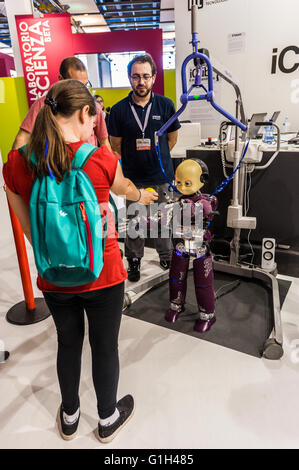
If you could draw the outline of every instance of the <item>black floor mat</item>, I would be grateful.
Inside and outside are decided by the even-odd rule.
[[[262,357],[264,343],[269,336],[273,327],[271,291],[261,281],[246,279],[220,272],[215,272],[216,314],[217,321],[208,333],[198,333],[193,330],[198,314],[194,289],[193,273],[191,270],[188,274],[188,286],[185,310],[174,323],[167,322],[164,317],[169,305],[168,281],[167,281],[152,289],[141,297],[125,310],[124,314],[144,321],[158,325],[239,351],[257,357]],[[290,281],[278,280],[281,306],[291,285]]]

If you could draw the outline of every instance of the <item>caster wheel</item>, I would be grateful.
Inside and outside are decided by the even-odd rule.
[[[269,339],[265,342],[264,346],[263,357],[267,359],[273,360],[277,360],[281,358],[283,355],[283,349],[281,345],[274,340],[276,339]]]

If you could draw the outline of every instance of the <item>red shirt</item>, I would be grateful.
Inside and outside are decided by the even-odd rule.
[[[97,112],[94,128],[93,127],[93,132],[87,142],[93,145],[98,146],[97,138],[102,139],[108,138],[107,128],[103,114],[100,105],[96,102]],[[22,129],[30,133],[32,133],[36,118],[39,111],[44,106],[45,96],[43,96],[35,101],[30,108],[20,127]]]
[[[84,292],[104,288],[122,283],[127,277],[127,273],[123,265],[117,240],[118,235],[115,228],[113,217],[109,217],[108,234],[106,241],[104,256],[104,265],[98,279],[94,282],[79,286],[73,287],[62,287],[56,286],[46,281],[38,275],[37,282],[38,288],[43,291],[72,293],[73,292]],[[99,203],[104,205],[108,204],[110,187],[114,180],[118,160],[116,156],[109,151],[107,147],[103,145],[90,157],[84,168],[94,187]],[[26,164],[25,160],[21,155],[18,150],[11,150],[8,156],[8,161],[4,164],[3,171],[4,180],[9,189],[22,197],[27,205],[29,206],[31,192],[34,181],[31,173]],[[70,150],[70,159],[74,154],[83,142],[79,142],[68,144],[73,153]],[[102,217],[105,217],[105,212],[102,212]]]

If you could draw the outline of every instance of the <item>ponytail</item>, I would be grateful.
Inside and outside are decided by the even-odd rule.
[[[71,117],[78,109],[81,110],[84,106],[89,105],[89,116],[96,115],[96,106],[93,98],[83,83],[77,80],[68,79],[60,81],[51,87],[46,97],[44,105],[38,113],[28,146],[28,150],[26,158],[28,166],[31,168],[36,176],[45,176],[52,173],[57,181],[62,181],[65,173],[71,171],[71,162],[69,155],[68,147],[62,135],[59,125],[55,116],[60,115],[67,117]],[[30,161],[30,157],[33,152],[38,166],[33,165]]]

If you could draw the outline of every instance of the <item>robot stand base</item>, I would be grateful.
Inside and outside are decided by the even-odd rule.
[[[252,268],[242,265],[235,265],[220,261],[214,261],[213,264],[214,270],[246,278],[257,279],[264,282],[272,291],[272,303],[274,326],[272,336],[265,341],[263,351],[263,357],[272,360],[278,360],[283,356],[283,352],[282,343],[283,345],[280,309],[280,301],[278,283],[276,277],[269,273],[265,272],[259,268]],[[127,286],[125,292],[123,310],[133,303],[135,295],[143,292],[144,293],[149,289],[156,286],[165,281],[169,278],[169,270],[158,275],[155,275],[142,282],[132,286]]]
[[[44,298],[35,298],[35,303],[36,307],[32,310],[27,309],[25,301],[22,301],[10,308],[6,315],[6,320],[10,323],[17,325],[27,325],[39,322],[45,319],[51,315],[45,302]]]
[[[125,292],[123,307],[123,310],[127,307],[132,304],[133,298],[138,294],[144,292],[144,293],[149,289],[158,285],[162,282],[163,282],[169,279],[169,270],[166,271],[160,274],[151,276],[151,277],[144,281],[139,283],[136,285],[131,285],[126,287]]]
[[[283,352],[282,343],[283,345],[280,307],[280,301],[278,283],[276,278],[272,274],[265,272],[259,268],[252,268],[242,265],[234,264],[230,264],[226,262],[218,261],[214,261],[213,264],[214,270],[242,277],[257,279],[262,281],[270,287],[272,291],[272,311],[274,323],[274,328],[272,333],[272,337],[267,339],[264,345],[263,356],[268,359],[275,360],[279,359],[283,356]]]

